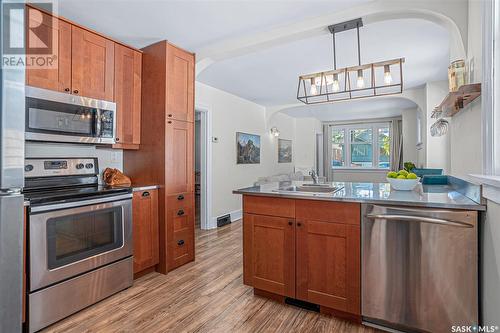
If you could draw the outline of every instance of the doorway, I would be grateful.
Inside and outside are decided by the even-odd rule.
[[[195,228],[204,230],[213,228],[211,217],[211,133],[210,114],[207,108],[200,107],[196,107],[195,112],[195,121],[194,128],[195,136],[194,145],[195,159],[194,157],[195,164],[194,168],[195,172]]]

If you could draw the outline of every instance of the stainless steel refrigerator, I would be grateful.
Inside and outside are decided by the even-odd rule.
[[[1,66],[0,71],[0,219],[0,332],[21,332],[22,322],[22,312],[23,226],[23,207],[24,199],[21,192],[24,182],[24,152],[25,74],[24,69],[20,66],[16,68]],[[5,0],[0,0],[1,21],[0,28],[2,65],[6,43],[23,39],[24,24],[23,19],[13,19],[4,4]]]

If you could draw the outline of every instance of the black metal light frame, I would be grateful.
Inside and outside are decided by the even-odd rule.
[[[328,29],[332,33],[333,59],[333,70],[303,75],[299,76],[297,92],[297,99],[306,104],[313,104],[328,103],[337,101],[387,95],[399,94],[403,92],[403,70],[402,65],[406,59],[398,58],[369,64],[361,65],[359,28],[363,26],[362,19],[360,18],[329,26]],[[341,32],[352,29],[357,29],[357,39],[358,65],[341,69],[337,69],[336,62],[336,51],[335,34]],[[376,81],[376,69],[381,68],[390,70],[391,66],[396,67],[399,71],[399,82],[388,84],[378,85]],[[361,70],[363,74],[365,70],[370,70],[370,85],[362,88],[353,88],[351,84],[350,73],[357,72]],[[327,76],[334,78],[334,74],[337,78],[343,75],[344,79],[343,90],[340,86],[338,91],[333,91],[333,85],[329,91],[327,80]],[[313,83],[317,86],[315,82],[318,78],[320,79],[319,92],[315,94],[307,93]],[[340,83],[338,79],[336,83]],[[308,85],[308,81],[312,83]]]

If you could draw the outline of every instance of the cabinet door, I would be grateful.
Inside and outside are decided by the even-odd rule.
[[[303,300],[337,310],[358,315],[360,314],[360,230],[359,226],[345,224],[297,219],[297,260],[297,298]]]
[[[28,6],[27,9],[27,18],[28,23],[26,31],[26,35],[28,50],[33,50],[38,48],[42,49],[48,45],[50,40],[52,40],[52,52],[56,56],[53,66],[38,68],[35,66],[28,66],[26,72],[26,81],[27,85],[41,88],[69,93],[71,88],[71,25],[68,23],[50,15]],[[30,62],[30,56],[36,56],[36,54],[27,54],[27,61]],[[29,28],[36,28],[36,36]]]
[[[169,44],[167,51],[167,110],[167,117],[178,120],[194,122],[194,55]]]
[[[134,145],[138,146],[140,143],[141,117],[141,70],[142,54],[119,44],[115,44],[115,68],[114,91],[117,110],[116,129],[116,142],[122,146],[119,148],[139,148],[128,145]]]
[[[153,266],[159,263],[159,233],[158,229],[159,225],[158,214],[158,201],[157,190],[147,190],[143,191],[134,192],[133,197],[133,227],[134,249],[134,273],[136,273]]]
[[[72,93],[77,95],[110,101],[114,101],[114,42],[88,31],[72,25]]]
[[[280,217],[251,214],[244,214],[244,283],[258,289],[284,296],[295,297],[295,223],[293,219]]]
[[[168,120],[166,125],[165,136],[166,143],[165,166],[165,185],[167,194],[189,193],[194,192],[194,170],[193,166],[194,162],[194,148],[194,138],[193,123],[182,121]]]

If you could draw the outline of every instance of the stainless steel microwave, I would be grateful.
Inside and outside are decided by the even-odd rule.
[[[116,129],[116,103],[38,88],[27,86],[26,93],[25,140],[37,141],[60,142],[97,144],[114,144]]]

